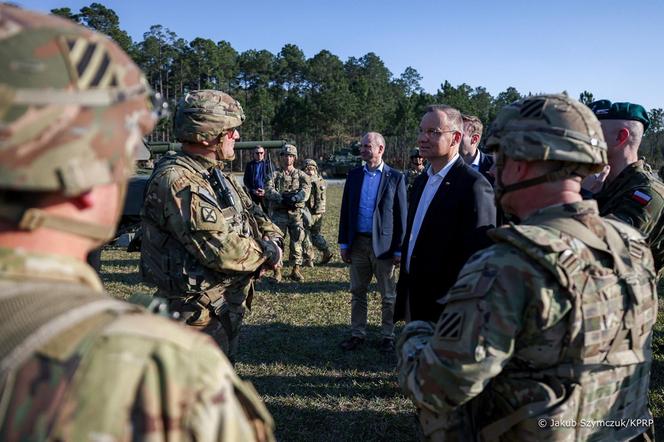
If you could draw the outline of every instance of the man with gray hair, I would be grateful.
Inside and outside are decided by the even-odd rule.
[[[403,247],[400,276],[397,288],[397,301],[394,320],[437,320],[442,309],[436,300],[454,284],[458,273],[468,258],[476,251],[491,244],[485,232],[496,225],[496,212],[493,189],[487,180],[479,173],[466,164],[458,153],[463,134],[463,122],[461,113],[452,107],[444,105],[428,106],[420,124],[418,140],[421,155],[430,162],[430,167],[415,180],[409,202],[406,235]]]
[[[374,274],[382,300],[382,324],[379,348],[384,353],[394,353],[394,324],[393,319],[396,294],[395,287],[396,282],[395,267],[400,261],[401,249],[406,223],[406,188],[405,177],[400,171],[393,169],[382,160],[385,149],[385,141],[382,135],[376,132],[370,132],[362,137],[360,153],[365,165],[350,170],[344,187],[339,224],[339,233],[338,240],[342,260],[350,266],[351,291],[352,295],[351,324],[351,336],[340,344],[343,350],[354,350],[363,345],[366,338],[367,312],[367,289]]]

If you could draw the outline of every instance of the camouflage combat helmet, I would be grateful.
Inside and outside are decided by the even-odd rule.
[[[527,161],[559,161],[587,165],[588,173],[600,171],[607,162],[607,149],[600,123],[591,110],[581,103],[562,94],[533,96],[506,107],[505,112],[501,111],[496,119],[499,125],[500,151],[510,158]],[[489,139],[486,145],[493,144],[495,140]]]
[[[549,181],[555,181],[573,176],[583,177],[601,170],[607,162],[607,148],[599,121],[588,107],[564,94],[530,96],[529,97],[506,106],[499,112],[489,131],[486,143],[487,148],[497,152],[496,164],[497,168],[496,187],[496,197],[498,202],[505,193]],[[502,165],[504,157],[525,161],[558,161],[561,165],[558,169],[539,177],[505,186],[502,182]]]
[[[420,151],[419,147],[416,147],[410,150],[410,158],[419,157],[421,157],[420,152]]]
[[[306,159],[304,162],[304,167],[306,168],[311,166],[317,169],[318,169],[316,161],[312,159]]]
[[[173,124],[175,137],[179,141],[196,143],[212,140],[225,131],[241,126],[245,119],[244,113],[240,103],[227,94],[217,90],[197,90],[188,93],[178,102],[175,112]]]
[[[125,183],[133,168],[133,154],[142,137],[153,129],[156,119],[150,101],[151,91],[141,71],[121,49],[108,37],[62,18],[35,13],[7,5],[0,5],[0,150],[0,191],[59,192],[67,196],[79,195],[95,186],[116,182]],[[0,217],[27,229],[33,229],[43,225],[89,236],[102,235],[94,228],[87,230],[78,225],[61,222],[59,226],[41,211],[22,206],[21,201],[0,199]]]
[[[291,155],[295,156],[296,159],[297,157],[297,149],[294,145],[290,144],[286,144],[280,151],[280,155]]]

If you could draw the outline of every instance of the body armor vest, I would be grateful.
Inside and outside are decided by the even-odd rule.
[[[539,382],[551,391],[549,400],[527,404],[516,410],[501,409],[494,403],[488,422],[480,432],[481,440],[499,440],[503,434],[510,440],[628,440],[644,431],[651,416],[647,406],[651,352],[651,331],[657,315],[657,297],[653,271],[644,262],[644,254],[649,252],[646,244],[635,230],[619,222],[603,219],[607,239],[602,240],[583,224],[572,218],[546,220],[538,226],[528,225],[512,226],[493,231],[492,236],[496,241],[509,243],[546,269],[564,290],[572,306],[557,363],[548,367],[532,367],[532,359],[520,358],[518,349],[499,377],[493,382],[527,380]],[[609,428],[594,425],[590,422],[620,423]],[[640,427],[629,420],[642,419]],[[590,249],[591,253],[578,253],[583,248]],[[564,423],[555,429],[555,423]]]
[[[142,217],[143,235],[141,257],[141,271],[146,282],[154,284],[159,288],[160,295],[171,298],[191,298],[195,300],[201,299],[207,303],[213,303],[221,299],[224,287],[232,283],[233,276],[224,274],[205,267],[185,249],[182,243],[167,228],[163,213],[154,213],[144,206]],[[175,167],[186,169],[192,178],[188,184],[191,196],[191,207],[205,204],[219,210],[226,228],[235,231],[239,236],[261,238],[257,223],[248,211],[252,204],[250,199],[233,178],[223,175],[229,195],[223,195],[211,185],[209,172],[194,160],[182,154],[163,158],[157,165],[146,187],[148,194],[151,190],[152,182],[166,174]],[[146,193],[146,206],[148,201]]]

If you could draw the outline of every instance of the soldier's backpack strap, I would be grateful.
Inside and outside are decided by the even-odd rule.
[[[5,319],[0,325],[0,385],[4,386],[0,399],[0,422],[4,421],[6,406],[12,392],[11,384],[13,375],[30,357],[60,334],[74,327],[85,320],[109,311],[117,313],[140,309],[139,307],[93,292],[89,289],[73,284],[16,283],[3,281],[0,285],[0,311],[7,312]],[[97,327],[101,329],[106,323],[101,320]]]

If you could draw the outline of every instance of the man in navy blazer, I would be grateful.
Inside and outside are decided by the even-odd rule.
[[[393,169],[381,160],[386,146],[383,136],[376,132],[369,132],[362,139],[360,153],[366,165],[349,170],[344,189],[339,224],[339,233],[338,240],[342,260],[350,265],[351,291],[352,295],[351,310],[351,336],[340,344],[344,350],[353,350],[361,346],[366,340],[367,310],[367,292],[370,281],[375,275],[382,302],[382,320],[380,348],[382,352],[394,352],[394,307],[396,296],[396,286],[395,267],[400,262],[402,242],[405,234],[407,205],[405,177],[400,171]]]
[[[460,112],[448,106],[429,106],[421,121],[418,139],[421,155],[430,162],[429,169],[416,179],[410,196],[406,234],[403,249],[395,315],[394,319],[437,321],[442,309],[437,302],[455,282],[461,268],[473,253],[492,244],[485,232],[495,226],[496,212],[493,189],[487,180],[477,171],[466,164],[459,154],[459,147],[463,133],[463,124]]]
[[[492,155],[487,154],[478,149],[482,134],[483,129],[483,125],[479,117],[462,114],[463,124],[463,134],[460,146],[459,153],[465,162],[474,169],[480,172],[489,182],[493,187],[495,178],[490,172],[490,170],[494,163],[494,159]]]

